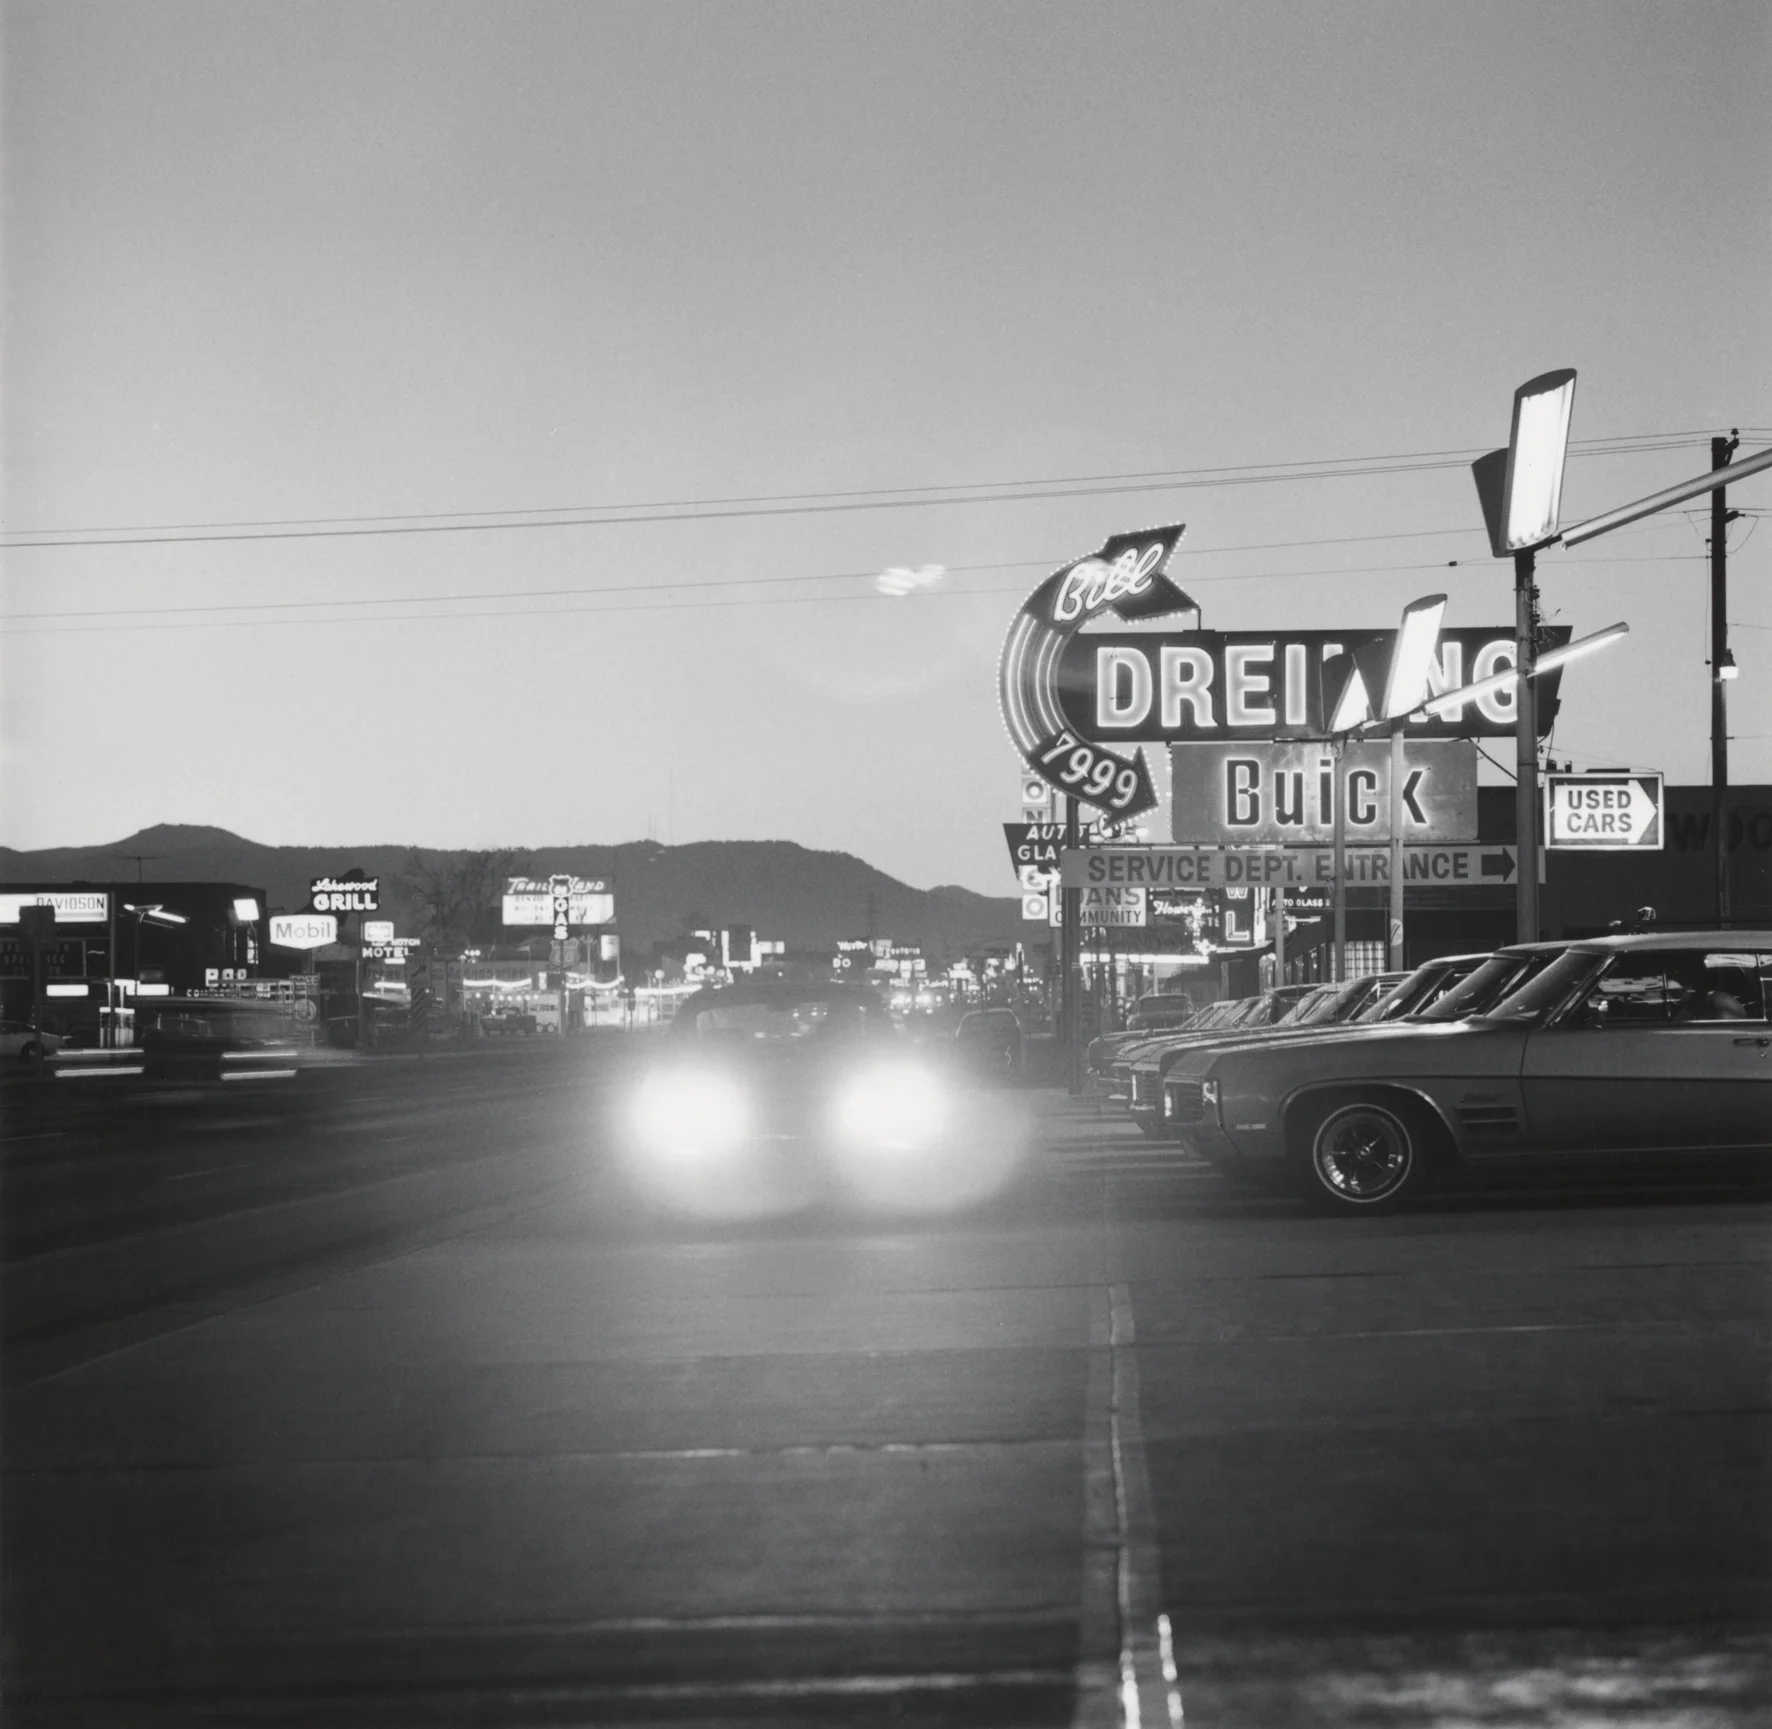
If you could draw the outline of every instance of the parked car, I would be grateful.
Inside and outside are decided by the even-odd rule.
[[[48,1055],[59,1049],[64,1041],[60,1036],[49,1031],[35,1029],[26,1021],[0,1021],[0,1058],[15,1058],[30,1062],[40,1054]]]
[[[1164,1109],[1190,1145],[1227,1169],[1294,1190],[1322,1209],[1343,1213],[1379,1212],[1403,1204],[1441,1170],[1568,1159],[1690,1155],[1701,1152],[1772,1152],[1772,932],[1674,933],[1669,932],[1500,951],[1493,961],[1533,972],[1484,1012],[1455,1018],[1422,1018],[1359,1028],[1339,1038],[1218,1049],[1170,1076]]]
[[[1269,1012],[1219,1034],[1157,1041],[1142,1048],[1132,1064],[1127,1099],[1134,1120],[1146,1135],[1155,1139],[1164,1133],[1162,1081],[1170,1068],[1184,1053],[1252,1040],[1261,1042],[1347,1022],[1400,982],[1404,974],[1374,974],[1347,981],[1309,986],[1281,987],[1262,998]],[[1305,993],[1285,1002],[1285,994],[1298,991]]]
[[[1179,992],[1149,994],[1140,997],[1128,1013],[1124,1028],[1117,1032],[1102,1034],[1090,1042],[1086,1054],[1087,1065],[1093,1073],[1106,1073],[1114,1054],[1128,1045],[1162,1032],[1183,1030],[1201,1014],[1190,996]]]
[[[1142,1031],[1132,1036],[1115,1036],[1119,1042],[1104,1053],[1101,1083],[1108,1098],[1123,1101],[1129,1094],[1132,1058],[1156,1039],[1199,1034],[1244,1024],[1262,1012],[1263,1000],[1259,995],[1245,998],[1224,999],[1208,1005],[1180,1027],[1169,1032]]]
[[[507,1036],[512,1035],[533,1035],[537,1033],[537,1022],[534,1014],[515,1011],[495,1011],[485,1015],[481,1022],[482,1030],[489,1035]]]

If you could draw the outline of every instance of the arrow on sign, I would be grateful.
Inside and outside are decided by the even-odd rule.
[[[1512,849],[1506,849],[1498,852],[1484,854],[1481,861],[1481,874],[1485,877],[1499,876],[1505,881],[1511,878],[1516,868],[1516,858]]]

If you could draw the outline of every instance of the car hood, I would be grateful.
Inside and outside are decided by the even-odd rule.
[[[1166,1071],[1169,1079],[1206,1077],[1219,1063],[1247,1058],[1268,1068],[1308,1062],[1317,1045],[1333,1046],[1337,1065],[1355,1064],[1367,1055],[1387,1072],[1450,1042],[1471,1045],[1511,1034],[1518,1037],[1530,1029],[1473,1018],[1464,1020],[1399,1022],[1324,1028],[1317,1038],[1300,1035],[1277,1044],[1248,1041],[1235,1045],[1221,1045],[1207,1052],[1188,1052]]]

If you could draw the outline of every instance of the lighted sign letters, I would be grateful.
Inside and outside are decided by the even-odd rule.
[[[1190,846],[1323,845],[1333,840],[1335,759],[1324,744],[1226,741],[1171,746],[1173,841]],[[1474,741],[1410,739],[1406,742],[1402,791],[1405,841],[1413,843],[1477,839],[1477,751]],[[1348,841],[1355,843],[1389,838],[1389,745],[1377,742],[1349,746],[1340,759]]]
[[[30,906],[48,906],[54,909],[56,923],[104,923],[109,915],[108,895],[103,892],[45,891],[41,892],[14,892],[0,894],[0,924],[20,924],[20,908]]]
[[[316,912],[348,913],[377,911],[379,907],[379,878],[337,878],[324,877],[310,881],[310,903]]]
[[[1077,743],[1118,745],[1218,738],[1270,738],[1290,732],[1324,734],[1332,718],[1327,711],[1347,685],[1325,666],[1343,667],[1349,654],[1384,662],[1395,632],[1288,631],[1282,632],[1094,633],[1072,636],[1056,648],[1053,678],[1060,726]],[[1429,695],[1451,691],[1511,666],[1515,649],[1511,628],[1463,628],[1444,631],[1426,667]],[[1461,738],[1512,734],[1515,697],[1510,689],[1487,694],[1444,715],[1407,722],[1411,738]],[[1558,671],[1552,670],[1539,680],[1538,726],[1547,731],[1556,714]],[[1546,631],[1546,648],[1568,641],[1567,626]],[[1049,752],[1062,767],[1071,767],[1065,748]]]
[[[1663,846],[1663,782],[1658,773],[1610,775],[1549,774],[1544,781],[1546,846],[1555,849],[1597,851],[1660,850]]]
[[[337,941],[338,920],[334,915],[327,914],[274,915],[269,922],[269,941],[274,946],[295,949],[314,949]]]
[[[1060,709],[1056,675],[1061,654],[1084,624],[1106,610],[1129,622],[1196,610],[1188,596],[1161,573],[1186,529],[1179,524],[1110,536],[1096,553],[1059,568],[1037,588],[1020,609],[1005,644],[1000,671],[1000,688],[1005,724],[1027,767],[1043,782],[1120,817],[1135,817],[1158,802],[1142,752],[1127,758],[1102,747],[1092,728],[1067,719]]]

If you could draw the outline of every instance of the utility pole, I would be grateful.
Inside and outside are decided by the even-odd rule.
[[[1075,1096],[1081,1089],[1079,1056],[1082,1024],[1080,949],[1081,888],[1061,888],[1061,974],[1062,978],[1061,1029],[1068,1092]],[[1068,793],[1065,797],[1064,849],[1071,850],[1080,846],[1079,800]]]
[[[1728,782],[1727,681],[1733,669],[1728,650],[1726,580],[1726,529],[1732,515],[1726,508],[1725,487],[1717,486],[1710,493],[1711,676],[1712,793],[1711,826],[1714,847],[1717,928],[1725,929],[1731,916],[1726,801]],[[1714,472],[1728,466],[1740,439],[1736,432],[1730,438],[1711,438],[1711,464]]]
[[[1347,975],[1347,900],[1345,826],[1345,769],[1343,741],[1338,738],[1330,742],[1333,787],[1332,798],[1333,823],[1332,832],[1333,860],[1333,940],[1331,978],[1333,982],[1345,982]]]
[[[1389,741],[1389,898],[1387,964],[1392,971],[1406,971],[1405,946],[1404,864],[1406,859],[1403,834],[1404,808],[1404,719],[1399,716],[1391,721]]]
[[[1514,552],[1516,613],[1515,647],[1516,757],[1516,840],[1518,863],[1516,906],[1516,941],[1526,943],[1539,941],[1538,858],[1538,774],[1535,669],[1538,620],[1538,594],[1535,582],[1535,550],[1530,548]]]

